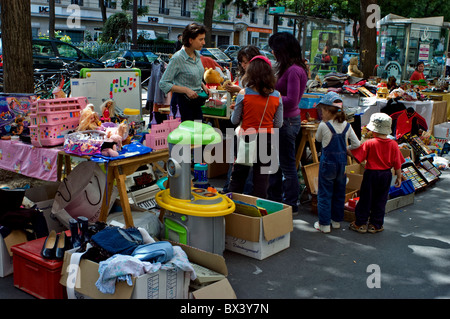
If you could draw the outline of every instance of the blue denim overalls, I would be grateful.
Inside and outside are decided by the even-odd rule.
[[[331,220],[338,222],[343,221],[346,186],[346,180],[345,167],[347,163],[347,145],[345,135],[351,125],[347,123],[346,127],[342,133],[338,134],[330,123],[325,123],[332,133],[332,137],[330,142],[326,147],[322,149],[322,153],[320,159],[319,173],[318,190],[318,212],[320,225],[330,225]]]

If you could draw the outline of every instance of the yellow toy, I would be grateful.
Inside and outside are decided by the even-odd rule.
[[[223,90],[222,82],[225,80],[223,78],[217,70],[210,68],[206,68],[204,74],[204,79],[208,88],[215,88],[219,90]]]
[[[349,76],[353,76],[361,78],[365,77],[364,76],[363,72],[361,72],[358,68],[358,58],[356,57],[352,57],[350,60],[347,73]]]

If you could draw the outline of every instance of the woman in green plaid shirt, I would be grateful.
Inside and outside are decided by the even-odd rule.
[[[161,89],[165,94],[172,92],[175,102],[178,106],[181,117],[181,121],[190,120],[202,120],[203,118],[201,107],[206,100],[198,95],[203,91],[209,95],[209,91],[202,81],[204,72],[204,68],[201,61],[199,52],[205,44],[205,38],[206,30],[204,26],[196,23],[192,23],[186,26],[183,32],[182,39],[183,47],[173,55],[159,83]]]

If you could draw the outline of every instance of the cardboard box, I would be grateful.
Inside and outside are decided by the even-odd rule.
[[[412,193],[407,195],[394,198],[395,199],[389,199],[386,204],[385,212],[386,214],[393,211],[398,209],[409,205],[414,204],[414,193]],[[355,213],[356,212],[345,209],[347,210],[344,210],[344,221],[351,222],[355,220]]]
[[[0,277],[4,277],[9,275],[9,274],[13,273],[13,257],[12,259],[13,254],[11,250],[12,246],[24,243],[28,241],[25,231],[19,230],[12,230],[10,234],[4,238],[0,234]]]
[[[58,232],[66,230],[66,229],[52,213],[52,209],[55,196],[59,186],[61,182],[49,182],[42,186],[29,188],[25,192],[25,197],[35,204],[43,213],[49,230],[54,230]]]
[[[8,249],[2,236],[1,234],[0,236],[0,277],[4,277],[9,275],[14,272],[13,271],[13,259],[9,253]]]
[[[133,285],[131,286],[121,281],[116,283],[115,294],[104,294],[99,291],[95,285],[99,276],[98,272],[99,264],[89,260],[82,259],[79,266],[79,271],[75,285],[75,296],[79,298],[108,299],[187,299],[188,297],[201,299],[204,295],[210,298],[223,298],[225,299],[236,298],[234,291],[226,278],[214,283],[215,287],[208,286],[189,293],[190,277],[189,273],[183,271],[167,270],[159,270],[158,272],[145,274],[133,279]],[[174,242],[174,245],[180,246],[187,254],[189,261],[221,273],[226,277],[228,274],[224,258],[221,256],[200,250],[195,248],[180,244]],[[69,271],[70,259],[73,251],[66,251],[60,283],[66,287],[69,277]],[[220,290],[221,287],[227,287],[227,290]],[[202,289],[207,289],[207,293]]]
[[[292,214],[292,210],[291,206],[282,204],[282,210],[260,217],[252,217],[241,214],[237,210],[233,213],[225,216],[226,235],[225,238],[225,249],[239,253],[260,260],[264,259],[282,250],[287,249],[290,245],[290,234],[293,230]],[[241,201],[252,205],[256,205],[257,197],[235,193],[231,193],[232,199]]]
[[[446,122],[434,126],[433,135],[436,137],[442,138],[446,138],[446,139],[450,138],[450,122]]]

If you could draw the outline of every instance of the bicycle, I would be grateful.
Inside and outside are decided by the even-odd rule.
[[[62,67],[59,73],[54,74],[46,78],[41,74],[34,79],[39,79],[35,84],[35,93],[39,98],[44,99],[49,99],[53,97],[53,91],[58,87],[69,97],[71,92],[70,79],[79,76],[79,71],[77,67],[77,60],[67,63],[57,58],[54,60],[58,60],[62,63]]]

